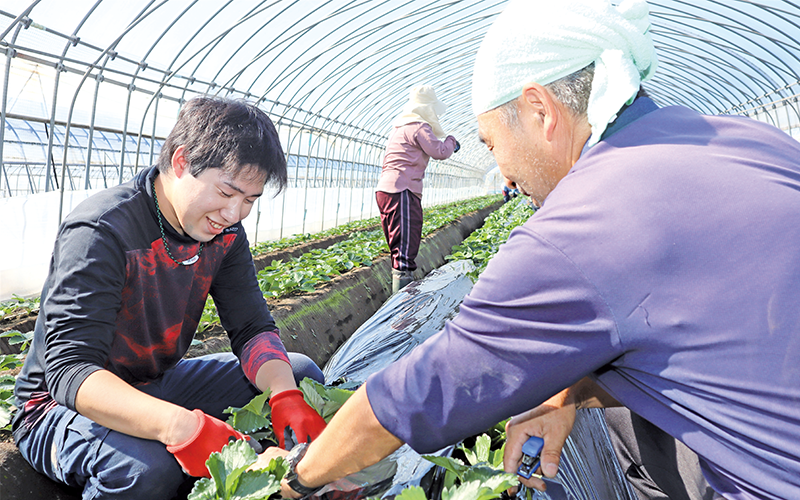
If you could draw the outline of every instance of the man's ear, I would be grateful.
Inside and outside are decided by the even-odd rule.
[[[189,166],[188,161],[185,156],[185,146],[181,145],[182,146],[177,147],[172,156],[171,163],[173,170],[174,175],[179,178],[185,173],[189,173]]]
[[[559,118],[558,110],[553,97],[545,87],[535,82],[531,82],[524,85],[522,92],[522,97],[521,102],[529,108],[538,118],[542,127],[545,138],[548,141],[552,140]]]

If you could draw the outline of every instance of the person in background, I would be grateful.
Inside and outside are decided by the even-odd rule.
[[[437,98],[434,88],[425,84],[413,88],[400,116],[395,120],[387,143],[380,176],[376,189],[376,198],[385,237],[391,252],[392,268],[392,293],[395,293],[413,280],[413,273],[417,266],[415,260],[419,251],[423,220],[422,202],[423,180],[430,158],[441,160],[447,159],[461,147],[454,136],[445,134],[438,120],[446,110],[446,105]]]
[[[205,459],[233,439],[248,439],[221,420],[226,407],[242,407],[262,391],[269,391],[273,425],[281,447],[316,438],[326,423],[305,401],[295,383],[306,376],[323,381],[321,370],[307,357],[285,350],[258,284],[246,234],[241,223],[268,184],[282,189],[286,182],[286,162],[275,127],[263,111],[243,101],[198,96],[185,104],[159,155],[158,165],[142,170],[133,180],[91,196],[66,217],[59,230],[41,300],[32,346],[14,388],[18,410],[13,423],[13,435],[23,457],[38,471],[56,481],[82,490],[84,499],[171,499],[189,483],[188,477],[209,476]],[[183,359],[192,341],[209,294],[213,299],[234,352]]]
[[[512,199],[517,197],[519,195],[519,191],[516,186],[516,183],[505,178],[504,179],[504,184],[502,188],[503,198],[505,204]]]
[[[405,443],[420,453],[430,453],[482,432],[511,415],[505,449],[505,471],[517,471],[523,443],[532,435],[544,438],[541,472],[555,478],[561,450],[579,407],[622,405],[693,451],[712,493],[729,499],[800,499],[800,235],[800,143],[778,128],[746,117],[702,115],[682,106],[661,107],[638,90],[657,67],[647,3],[641,0],[623,0],[617,6],[606,0],[511,0],[487,33],[476,56],[471,89],[480,138],[493,153],[503,175],[516,183],[522,193],[541,202],[541,208],[508,237],[443,330],[391,365],[369,377],[314,442],[295,455],[283,492],[290,498],[372,464]],[[544,482],[533,475],[522,484],[544,489]],[[286,453],[270,447],[263,458]],[[507,276],[515,276],[515,287],[507,286]]]

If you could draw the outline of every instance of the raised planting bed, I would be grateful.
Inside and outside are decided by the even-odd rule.
[[[311,293],[331,280],[361,267],[369,267],[381,257],[389,253],[382,231],[378,229],[371,230],[355,230],[344,239],[323,248],[321,244],[312,247],[308,247],[304,253],[288,260],[281,260],[273,254],[260,255],[255,257],[259,283],[264,296],[269,300]],[[422,231],[422,235],[426,236],[452,223],[456,219],[470,213],[492,206],[500,206],[499,196],[489,196],[451,204],[432,207],[426,210]],[[200,331],[217,325],[219,320],[213,300],[208,298],[199,327]]]

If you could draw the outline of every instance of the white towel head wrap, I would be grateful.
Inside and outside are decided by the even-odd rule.
[[[434,88],[428,85],[420,85],[411,89],[409,97],[409,101],[405,104],[401,115],[393,122],[393,126],[398,127],[409,123],[420,122],[428,123],[437,137],[442,138],[446,136],[439,122],[439,117],[445,113],[447,106],[437,98]]]
[[[595,144],[621,107],[635,98],[641,82],[648,80],[656,70],[657,60],[650,32],[649,9],[645,0],[624,0],[616,7],[607,0],[511,0],[489,29],[477,54],[473,74],[473,112],[479,115],[520,96],[524,85],[530,82],[546,85],[575,72],[594,62],[595,67],[587,113],[592,132],[589,145]]]

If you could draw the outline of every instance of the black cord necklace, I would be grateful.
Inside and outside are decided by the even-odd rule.
[[[204,247],[204,242],[201,242],[199,248],[198,253],[194,256],[183,261],[179,261],[172,255],[168,245],[162,220],[161,213],[157,197],[155,185],[155,177],[153,177],[152,184],[153,193],[159,226],[163,244],[168,255],[174,263],[183,266],[190,266],[198,261]]]

